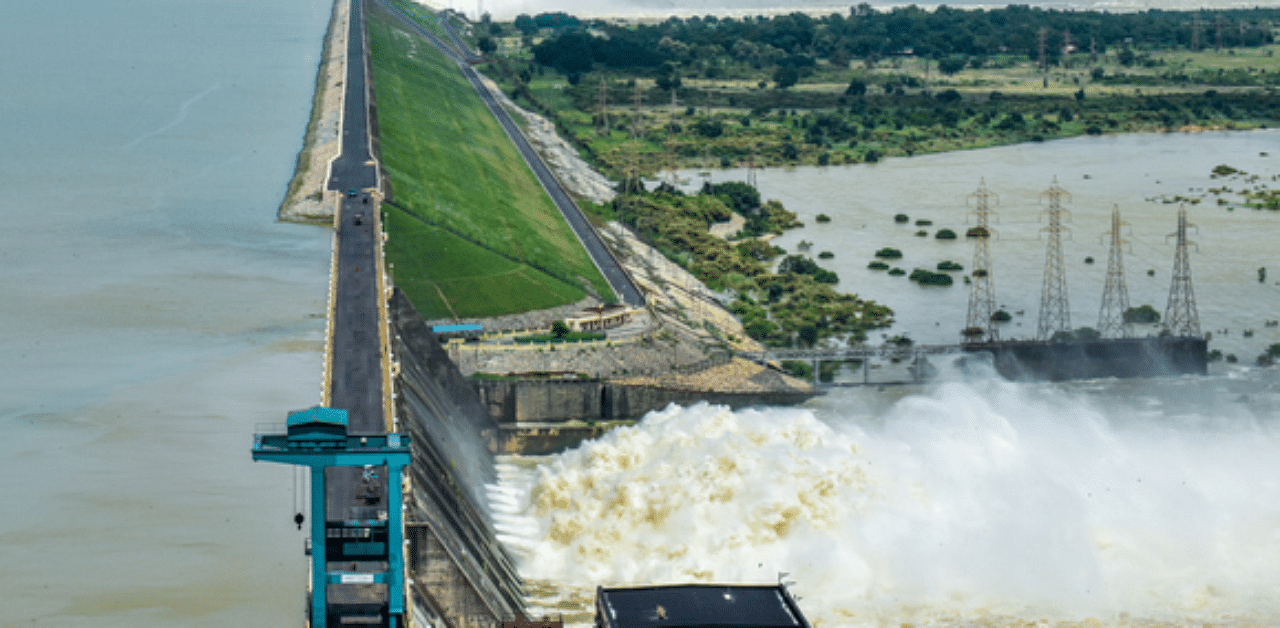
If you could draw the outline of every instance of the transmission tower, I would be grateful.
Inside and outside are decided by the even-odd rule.
[[[1046,55],[1047,37],[1047,29],[1043,27],[1038,30],[1038,47],[1039,57],[1038,68],[1041,73],[1047,72],[1047,59]]]
[[[668,130],[668,138],[665,146],[666,150],[665,158],[667,171],[666,180],[673,188],[677,185],[678,181],[676,170],[675,143],[675,138],[677,122],[677,109],[678,105],[677,92],[674,88],[671,91],[671,109]]]
[[[1126,338],[1132,336],[1132,325],[1124,319],[1124,314],[1129,308],[1129,303],[1122,256],[1122,246],[1128,242],[1121,238],[1121,226],[1128,224],[1121,221],[1118,206],[1114,206],[1112,214],[1111,224],[1110,237],[1110,250],[1106,280],[1099,313],[1098,330],[1102,336]]]
[[[1037,336],[1040,340],[1050,340],[1056,332],[1062,331],[1069,332],[1071,327],[1064,259],[1062,245],[1062,234],[1069,231],[1062,223],[1064,214],[1069,213],[1061,205],[1062,198],[1071,196],[1058,183],[1055,177],[1050,188],[1042,194],[1042,198],[1048,196],[1049,206],[1046,211],[1048,218],[1048,226],[1042,229],[1048,236]]]
[[[598,98],[597,134],[603,136],[608,136],[611,130],[608,115],[608,104],[607,89],[605,79],[602,77],[600,81],[600,88]]]
[[[1071,66],[1070,60],[1073,47],[1071,40],[1071,33],[1070,29],[1065,29],[1063,34],[1062,55],[1062,64],[1064,68],[1070,68]]]
[[[1179,337],[1199,337],[1201,334],[1192,282],[1188,251],[1188,246],[1195,244],[1186,239],[1187,227],[1196,228],[1193,224],[1187,223],[1186,207],[1184,206],[1179,209],[1177,231],[1169,236],[1177,238],[1174,266],[1169,297],[1164,315],[1165,325],[1172,335]]]
[[[976,192],[968,196],[974,200],[975,208],[971,213],[976,216],[977,225],[972,231],[974,235],[974,254],[971,274],[972,279],[966,328],[961,332],[965,342],[994,342],[998,340],[998,328],[993,316],[996,311],[996,305],[992,275],[992,265],[990,246],[990,238],[992,231],[989,226],[989,217],[995,213],[990,208],[992,203],[998,204],[998,196],[987,189],[983,177]]]
[[[639,189],[639,129],[641,114],[640,110],[642,95],[638,81],[634,87],[632,116],[630,134],[630,162],[628,166],[627,179],[625,190],[629,194],[636,193]]]

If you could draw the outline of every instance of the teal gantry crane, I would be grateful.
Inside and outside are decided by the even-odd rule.
[[[348,411],[318,406],[289,414],[285,434],[256,434],[252,456],[255,461],[268,461],[309,467],[311,472],[311,590],[310,625],[314,628],[327,628],[331,617],[361,617],[365,622],[396,628],[402,626],[405,609],[403,549],[402,469],[412,463],[408,436],[396,433],[353,435],[348,432]],[[332,467],[363,467],[363,473],[347,472],[348,477],[359,477],[345,496],[335,490],[334,500],[352,502],[335,508],[326,498],[326,470]],[[330,481],[330,489],[339,482]]]

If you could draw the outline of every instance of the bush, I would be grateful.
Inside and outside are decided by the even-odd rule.
[[[875,270],[886,270],[890,268],[888,264],[878,260],[872,260],[867,266],[868,269]]]
[[[925,230],[918,230],[914,235],[918,237],[927,237],[929,233]]]
[[[945,260],[937,264],[937,270],[942,271],[960,271],[964,269],[962,265],[950,260]]]
[[[564,320],[558,320],[553,322],[551,329],[552,336],[556,338],[562,338],[566,336],[570,333],[570,329]]]
[[[818,256],[819,259],[831,259],[835,256],[831,251],[821,251]]]
[[[978,226],[969,228],[966,232],[966,238],[986,237],[990,237],[990,231],[986,227]]]
[[[903,255],[901,251],[894,248],[886,247],[880,249],[875,252],[875,257],[886,259],[894,259],[901,258]]]
[[[933,226],[933,221],[928,219],[920,219],[915,221],[915,226]]]
[[[898,267],[894,267],[888,271],[888,275],[893,276],[901,276],[906,274],[906,271]]]
[[[1123,320],[1127,323],[1150,324],[1159,323],[1161,316],[1151,305],[1143,305],[1138,307],[1131,307],[1123,313]]]
[[[832,220],[829,216],[823,213],[819,213],[815,218],[816,222],[821,223],[828,223]]]
[[[995,312],[991,315],[991,320],[997,322],[1006,322],[1011,320],[1012,318],[1011,314],[1005,310],[1000,309]]]
[[[953,284],[953,280],[951,276],[944,273],[937,273],[924,269],[917,268],[913,270],[908,279],[916,282],[921,285],[949,286]]]
[[[897,223],[906,223],[910,221],[909,216],[905,214],[900,213],[895,215],[894,220]]]
[[[957,238],[957,234],[953,230],[944,228],[938,231],[935,236],[936,239],[944,240],[953,240]]]

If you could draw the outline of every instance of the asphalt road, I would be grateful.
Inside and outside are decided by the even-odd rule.
[[[352,0],[342,130],[342,153],[332,164],[328,188],[343,193],[337,230],[337,277],[333,316],[332,369],[330,387],[330,405],[349,411],[349,430],[354,433],[371,434],[385,432],[379,322],[375,221],[376,203],[369,193],[377,184],[377,174],[371,161],[369,149],[367,85],[364,48],[362,0]]]

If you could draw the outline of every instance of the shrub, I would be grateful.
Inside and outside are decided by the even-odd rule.
[[[897,223],[906,223],[910,221],[909,216],[905,214],[900,213],[895,215],[894,220]]]
[[[966,230],[966,238],[985,237],[989,237],[990,231],[986,227],[976,226]]]
[[[890,268],[889,265],[884,262],[877,260],[872,260],[867,266],[868,269],[875,270],[886,270]]]
[[[556,338],[562,338],[569,334],[570,330],[565,321],[561,320],[553,321],[551,328],[552,335]]]
[[[901,276],[906,274],[906,271],[897,267],[893,267],[895,268],[890,269],[887,274],[891,276]]]
[[[1006,322],[1012,319],[1010,313],[1003,309],[999,309],[991,315],[991,320],[997,322]]]
[[[942,271],[959,271],[963,270],[963,266],[950,260],[945,260],[937,264],[937,270]]]
[[[915,221],[915,226],[933,226],[933,221],[928,219],[920,219]]]
[[[901,251],[894,248],[886,247],[880,249],[875,252],[875,257],[886,259],[894,259],[901,258],[903,255]]]
[[[951,286],[953,282],[952,276],[942,273],[937,273],[924,269],[917,268],[913,270],[908,279],[916,282],[921,285]]]
[[[945,239],[952,240],[957,238],[957,234],[953,230],[944,228],[938,231],[935,236],[936,239]]]
[[[819,259],[831,259],[835,256],[831,251],[821,251],[818,256]]]
[[[1160,315],[1151,305],[1143,305],[1138,307],[1131,307],[1123,313],[1123,320],[1127,323],[1152,324],[1160,322]]]
[[[816,222],[821,223],[829,223],[831,219],[829,216],[823,213],[819,213],[815,218]]]
[[[927,237],[929,233],[925,230],[918,230],[914,235],[918,237]]]

